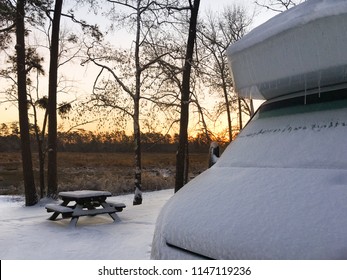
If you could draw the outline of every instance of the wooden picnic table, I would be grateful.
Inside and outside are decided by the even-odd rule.
[[[54,220],[61,214],[63,219],[66,218],[71,218],[70,226],[76,226],[79,217],[84,216],[93,216],[101,214],[109,214],[111,218],[115,221],[119,221],[119,217],[117,216],[116,212],[121,212],[125,206],[123,203],[112,203],[106,202],[107,197],[111,196],[111,192],[105,191],[82,190],[78,191],[71,191],[61,192],[57,195],[62,199],[62,204],[48,204],[45,206],[48,212],[54,212],[48,220]]]

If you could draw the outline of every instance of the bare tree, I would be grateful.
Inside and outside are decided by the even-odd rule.
[[[48,182],[47,197],[57,198],[57,91],[58,69],[59,40],[60,26],[60,22],[62,10],[63,0],[56,0],[55,3],[54,14],[52,24],[52,34],[50,54],[49,82],[48,105],[47,103],[48,115]]]
[[[175,188],[175,192],[182,188],[187,181],[187,174],[188,152],[188,131],[189,113],[190,91],[190,84],[191,70],[193,59],[194,49],[196,37],[197,29],[197,23],[200,0],[195,0],[193,1],[189,0],[190,16],[189,29],[185,59],[183,71],[182,82],[181,100],[180,113],[180,122],[179,139],[178,150],[176,156],[176,169]]]
[[[49,84],[48,101],[47,105],[48,119],[48,168],[47,173],[48,183],[47,196],[49,197],[56,198],[58,190],[57,163],[57,98],[58,76],[59,61],[59,57],[61,57],[60,48],[60,21],[62,16],[72,19],[72,21],[77,23],[94,37],[99,38],[102,36],[97,26],[92,26],[83,21],[76,19],[72,11],[68,14],[62,14],[63,0],[55,0],[55,7],[53,12],[52,25],[50,48]],[[68,106],[60,106],[59,112],[63,111],[67,108],[72,108]],[[72,56],[63,63],[66,63],[75,56]],[[75,36],[69,40],[71,41],[75,41]],[[49,15],[49,10],[46,10],[48,17]],[[64,105],[70,105],[68,103]]]
[[[178,184],[182,186],[188,181],[189,162],[188,139],[188,121],[194,119],[197,123],[190,123],[190,126],[198,127],[204,135],[204,138],[211,140],[213,134],[208,127],[208,119],[211,119],[207,109],[203,107],[200,101],[204,99],[204,87],[201,81],[204,79],[201,75],[203,66],[201,66],[199,57],[202,52],[202,46],[195,47],[195,41],[192,49],[187,52],[188,48],[188,43],[191,43],[191,39],[187,40],[191,31],[190,25],[191,21],[193,4],[192,1],[177,1],[176,5],[168,7],[170,11],[176,13],[175,20],[171,25],[170,30],[174,30],[161,40],[160,47],[171,50],[169,55],[158,61],[161,67],[160,78],[161,83],[158,95],[154,97],[157,105],[171,115],[168,119],[172,119],[173,123],[178,122],[182,130],[180,132],[181,140],[181,145],[178,150],[181,152],[176,154],[182,158],[176,160],[176,169],[178,176],[176,172],[176,179],[181,178]],[[187,92],[187,71],[190,71],[188,93]],[[192,58],[187,60],[187,56],[192,55]],[[184,81],[185,87],[182,86]],[[186,139],[185,144],[183,139]],[[185,89],[186,94],[183,93]]]
[[[109,0],[107,1],[113,5],[110,14],[114,18],[121,23],[126,23],[131,26],[134,33],[134,39],[133,48],[130,53],[125,50],[114,50],[111,48],[100,47],[99,54],[96,48],[96,44],[90,45],[87,52],[88,58],[85,62],[92,62],[101,69],[99,74],[96,79],[91,103],[94,108],[101,108],[115,110],[121,113],[121,117],[131,117],[133,125],[135,176],[134,180],[135,192],[133,204],[137,205],[142,203],[142,182],[141,137],[140,116],[146,102],[150,102],[151,98],[145,98],[144,93],[153,89],[153,84],[149,85],[151,77],[150,72],[151,68],[163,57],[170,53],[167,51],[157,53],[153,56],[145,53],[144,49],[151,35],[152,29],[157,29],[160,24],[158,13],[164,10],[156,1],[142,0],[133,0],[129,1],[123,0],[116,1]],[[112,79],[103,79],[104,72],[110,74]],[[117,11],[123,9],[124,15],[117,13]]]
[[[229,45],[241,39],[246,33],[248,28],[252,22],[252,18],[247,15],[246,9],[240,6],[226,6],[222,13],[218,14],[209,13],[206,22],[204,22],[200,31],[198,34],[199,41],[203,46],[204,53],[202,55],[200,62],[203,66],[199,70],[203,72],[205,79],[205,85],[213,91],[221,92],[223,97],[223,102],[220,103],[217,108],[218,110],[216,115],[218,116],[225,110],[227,117],[229,140],[231,143],[233,137],[232,124],[232,110],[236,101],[239,111],[239,122],[242,127],[242,118],[241,101],[235,95],[233,89],[233,82],[229,71],[227,58],[226,57],[226,51]]]
[[[36,69],[37,74],[36,77],[36,86],[34,90],[36,91],[36,101],[34,101],[33,96],[30,92],[30,88],[28,92],[29,102],[33,110],[34,125],[33,123],[35,133],[38,151],[39,167],[39,180],[40,194],[40,198],[43,198],[45,191],[45,173],[44,166],[45,160],[44,145],[45,129],[47,117],[47,113],[45,114],[43,124],[42,130],[41,132],[38,123],[38,117],[37,108],[42,108],[47,107],[47,98],[44,97],[42,98],[39,97],[39,86],[38,88],[39,80],[39,75],[45,73],[41,67]]]
[[[25,12],[25,0],[18,0],[16,8],[16,41],[17,63],[17,75],[18,97],[20,132],[21,141],[22,161],[24,181],[25,191],[26,205],[29,206],[36,204],[38,200],[35,184],[33,170],[31,151],[30,140],[29,127],[28,110],[27,106],[28,104],[26,82],[25,37],[25,26],[24,22]]]
[[[33,82],[28,84],[29,88],[28,96],[30,99],[30,103],[32,110],[32,117],[38,150],[39,166],[39,173],[40,195],[41,198],[45,196],[46,192],[45,173],[45,166],[47,147],[46,134],[48,122],[48,96],[42,93],[42,91],[39,86],[41,78],[45,73],[42,67],[38,68],[36,66],[36,84]],[[58,68],[76,58],[77,55],[81,49],[78,43],[75,35],[71,32],[60,32],[59,41]],[[71,109],[71,104],[75,100],[71,100],[68,102],[62,102],[57,105],[57,113],[64,118]],[[57,81],[57,93],[68,92],[71,87],[62,86],[68,82],[62,74]],[[42,31],[47,37],[50,43],[50,31],[51,23],[47,29],[43,28]],[[36,48],[41,48],[51,50],[50,45],[40,44]],[[39,124],[39,110],[43,110],[43,120],[41,124]],[[37,65],[41,65],[44,61],[44,59],[37,56],[36,57]],[[32,60],[35,56],[31,55],[30,59]]]
[[[39,166],[39,178],[40,194],[40,198],[44,197],[46,193],[45,174],[46,145],[46,133],[48,117],[48,109],[47,111],[48,103],[48,96],[39,97],[37,92],[37,99],[33,99],[31,94],[29,94],[30,100],[30,104],[32,108],[33,112],[33,121],[34,119],[33,128],[35,133],[38,152]],[[70,112],[72,108],[71,103],[65,102],[61,102],[63,103],[58,104],[57,111],[60,116],[64,117]],[[44,115],[41,130],[38,121],[39,123],[38,117],[38,109],[44,110]],[[38,92],[38,86],[34,89]]]

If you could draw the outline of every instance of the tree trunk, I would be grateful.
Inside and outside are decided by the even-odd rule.
[[[141,152],[142,154],[141,147],[141,134],[139,120],[140,100],[141,78],[141,71],[142,71],[140,63],[140,40],[141,22],[141,18],[140,7],[141,1],[138,1],[137,5],[137,28],[135,48],[136,80],[134,102],[134,114],[133,118],[134,126],[135,161],[135,192],[134,196],[133,205],[137,205],[142,204],[142,173]]]
[[[139,123],[139,101],[138,99],[135,103],[134,124],[134,138],[135,150],[134,148],[135,156],[135,192],[134,196],[133,205],[137,205],[142,204],[142,177],[141,148],[141,135]]]
[[[46,156],[45,149],[45,131],[47,122],[48,114],[47,108],[46,107],[45,112],[44,121],[42,126],[42,130],[41,134],[38,135],[39,151],[39,156],[40,176],[40,194],[41,198],[43,198],[45,194],[46,189],[45,186],[45,154]]]
[[[44,197],[45,189],[45,184],[44,161],[44,145],[43,140],[41,137],[41,135],[38,128],[37,121],[36,109],[34,108],[35,128],[36,139],[38,151],[39,165],[39,180],[40,194],[40,198],[42,198]]]
[[[38,151],[39,165],[39,180],[40,198],[43,198],[45,194],[45,172],[44,168],[45,162],[44,142],[44,138],[45,130],[44,132],[45,127],[45,123],[47,118],[47,110],[46,110],[42,132],[39,131],[39,129],[37,117],[37,111],[35,106],[33,106],[34,116],[34,126],[35,132]]]
[[[28,105],[26,85],[25,49],[25,28],[24,24],[25,6],[25,0],[17,0],[16,23],[16,41],[17,63],[18,100],[19,112],[20,138],[21,136],[21,146],[22,162],[24,182],[25,192],[25,202],[26,206],[30,206],[36,204],[38,200],[35,184],[33,170],[32,158],[30,142],[28,110],[27,104]]]
[[[176,192],[183,187],[187,180],[187,176],[185,176],[186,164],[188,161],[188,133],[189,111],[190,89],[190,81],[192,58],[193,60],[194,45],[196,37],[196,33],[197,19],[200,2],[200,0],[194,0],[194,4],[191,8],[191,14],[187,47],[183,72],[181,99],[180,125],[180,129],[178,149],[176,157],[176,171],[175,188],[175,192]]]
[[[53,20],[52,27],[50,58],[49,85],[48,108],[49,115],[48,128],[48,175],[47,173],[48,181],[48,186],[47,197],[57,198],[57,113],[56,109],[57,103],[57,87],[58,65],[59,40],[60,24],[61,12],[62,8],[63,0],[56,0]]]

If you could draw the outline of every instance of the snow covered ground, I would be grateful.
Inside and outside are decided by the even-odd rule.
[[[69,219],[63,219],[55,221],[46,220],[50,215],[43,206],[49,201],[41,201],[38,205],[31,207],[25,207],[23,197],[5,196],[0,196],[0,249],[0,259],[5,260],[55,260],[59,259],[66,260],[111,260],[118,259],[129,260],[133,259],[140,260],[149,259],[155,223],[159,212],[164,203],[173,195],[173,189],[144,193],[142,205],[132,206],[133,195],[110,197],[107,201],[126,203],[126,208],[118,214],[122,222],[115,222],[107,215],[100,215],[93,217],[80,217],[76,228],[68,228]]]
[[[133,195],[111,197],[109,201],[126,203],[127,207],[119,215],[122,221],[115,224],[108,215],[101,215],[94,217],[81,217],[76,228],[67,228],[69,220],[52,221],[46,220],[49,216],[44,207],[45,202],[33,207],[24,207],[24,200],[20,197],[0,196],[0,240],[1,278],[5,280],[29,278],[39,280],[58,280],[65,276],[87,280],[104,279],[110,277],[121,279],[180,279],[184,280],[198,277],[200,279],[212,279],[211,275],[200,273],[200,269],[208,266],[229,271],[234,266],[247,266],[252,272],[246,279],[295,279],[299,272],[303,279],[346,279],[345,262],[332,262],[326,263],[291,261],[238,261],[172,261],[157,261],[149,260],[155,222],[162,206],[173,194],[173,189],[148,193],[144,193],[144,205],[132,206]],[[229,279],[233,275],[218,275],[217,279]],[[113,273],[109,275],[99,272],[105,269]],[[163,275],[164,271],[172,273]],[[150,274],[157,271],[159,274]]]

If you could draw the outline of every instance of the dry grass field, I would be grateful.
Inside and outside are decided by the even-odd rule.
[[[58,153],[58,191],[89,189],[100,190],[107,190],[115,194],[113,195],[132,192],[134,187],[133,179],[134,169],[134,155],[130,153]],[[144,191],[165,189],[174,187],[175,161],[175,154],[163,153],[144,153],[142,157],[143,166],[142,183]],[[21,157],[19,153],[0,153],[0,195],[19,194],[24,194],[22,176]],[[207,154],[192,154],[190,157],[190,168],[191,172],[190,177],[194,177],[207,168],[208,161]],[[38,166],[37,155],[33,156],[35,174],[38,178]]]

